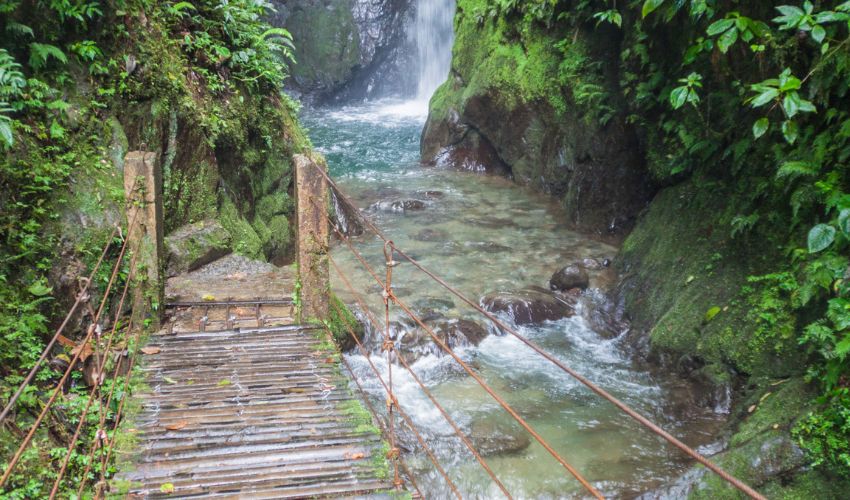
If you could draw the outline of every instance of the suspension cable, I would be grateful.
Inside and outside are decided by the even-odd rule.
[[[357,378],[351,366],[344,355],[340,354],[340,358],[348,371],[358,390],[364,403],[366,404],[369,410],[374,417],[382,433],[386,436],[387,430],[386,426],[380,418],[373,404],[369,400],[368,395],[362,385]],[[416,491],[420,499],[424,497],[413,475],[407,465],[405,460],[400,455],[399,462],[404,470],[406,476]]]
[[[509,499],[513,498],[504,485],[498,478],[487,463],[457,424],[416,374],[410,365],[405,359],[401,352],[397,352],[397,358],[410,374],[417,383],[423,392],[431,401],[453,429],[455,433],[465,445],[499,488]],[[376,331],[380,331],[381,327],[377,320],[368,307],[362,297],[354,288],[345,275],[341,273],[339,268],[334,261],[334,267],[338,275],[344,283],[349,292],[353,294],[355,300],[368,318],[373,327]],[[334,303],[338,315],[344,319],[347,325],[350,325],[348,318],[343,315],[339,312],[338,306]]]
[[[448,354],[501,406],[527,431],[542,445],[547,452],[551,455],[572,475],[581,483],[583,487],[595,497],[600,499],[604,498],[598,490],[589,483],[578,470],[570,464],[548,444],[542,436],[538,433],[502,398],[450,348],[438,337],[434,331],[423,322],[402,302],[390,291],[389,298],[398,305],[417,323],[428,333],[434,341],[438,345]],[[333,258],[328,254],[329,260],[339,274],[341,271]]]
[[[572,369],[527,338],[484,309],[477,303],[471,300],[393,244],[394,250],[407,261],[439,284],[444,288],[484,316],[499,328],[515,337],[536,352],[587,387],[593,392],[611,403],[626,414],[657,435],[661,437],[715,473],[733,486],[752,498],[760,500],[767,500],[764,496],[737,478],[733,476],[698,452],[667,432],[633,409],[606,391]],[[321,169],[317,168],[320,173],[344,201],[350,205],[356,207],[353,203],[338,187],[326,172]],[[361,219],[371,230],[378,237],[386,243],[390,241],[369,219],[358,212]]]
[[[23,453],[31,441],[50,408],[56,400],[74,367],[84,351],[81,346],[77,351],[50,397],[10,461],[0,481],[0,489],[5,485]],[[120,268],[127,245],[128,239],[124,238],[120,255],[115,264],[97,312],[92,323],[87,330],[87,334],[80,346],[88,344],[95,335],[100,338],[99,324],[100,318]]]
[[[372,361],[370,355],[363,345],[359,338],[347,322],[346,324],[353,339],[354,339],[361,354],[366,360],[377,379],[381,383],[388,398],[393,400],[400,416],[404,419],[410,429],[413,433],[433,464],[446,481],[450,488],[458,499],[461,500],[462,497],[457,488],[437,459],[415,426],[412,420],[398,403],[396,397],[392,393],[377,368]]]
[[[95,374],[96,378],[84,410],[79,418],[79,422],[71,441],[68,446],[65,457],[50,494],[50,500],[55,498],[60,486],[72,454],[93,401],[101,396],[101,387],[103,383],[103,373],[116,333],[120,318],[132,278],[137,260],[139,248],[141,244],[141,239],[137,244],[130,263],[130,271],[126,279],[113,321],[113,325],[106,345],[103,351],[103,355],[99,360]],[[104,408],[101,400],[100,412],[100,422],[95,438],[90,444],[90,449],[94,450],[98,442],[102,439],[102,431],[104,412]],[[118,258],[119,262],[123,260],[126,244]],[[99,342],[95,344],[97,350]],[[112,386],[114,387],[114,380]]]
[[[0,423],[3,422],[15,405],[22,393],[35,377],[41,366],[60,337],[62,333],[70,321],[80,304],[89,299],[88,292],[95,275],[99,269],[108,251],[112,244],[112,241],[119,230],[118,226],[115,226],[106,243],[94,267],[89,276],[85,279],[84,284],[77,295],[75,301],[69,311],[38,359],[18,388],[14,394],[9,400],[0,414]]]

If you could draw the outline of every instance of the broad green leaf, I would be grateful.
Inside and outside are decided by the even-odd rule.
[[[673,109],[679,109],[687,102],[689,89],[685,86],[674,88],[670,95],[670,102]]]
[[[735,20],[729,19],[722,19],[712,23],[708,28],[706,33],[710,36],[714,36],[719,34],[727,30],[733,26]]]
[[[738,31],[733,28],[727,31],[720,36],[717,41],[718,47],[722,53],[726,53],[733,44],[737,41],[738,37]]]
[[[820,43],[825,39],[826,33],[825,29],[821,25],[817,25],[812,29],[811,34],[812,38],[817,42]]]
[[[752,131],[755,138],[758,139],[766,133],[769,128],[770,123],[768,117],[763,117],[756,121],[753,126]]]
[[[850,209],[844,209],[840,211],[838,218],[838,225],[842,232],[846,235],[850,236]]]
[[[788,118],[793,118],[798,113],[799,109],[800,99],[798,93],[793,91],[786,94],[782,102],[782,106]]]
[[[664,0],[645,0],[642,9],[642,17],[644,18],[654,11],[664,3]]]
[[[772,88],[767,88],[754,98],[751,103],[752,107],[759,107],[764,105],[772,101],[778,97],[779,93],[778,89]]]
[[[836,229],[832,226],[825,224],[818,224],[811,229],[808,235],[808,249],[810,253],[817,253],[829,247],[834,241],[836,233]]]
[[[782,125],[782,132],[785,139],[789,144],[794,144],[798,136],[798,127],[795,121],[789,120],[785,120]]]

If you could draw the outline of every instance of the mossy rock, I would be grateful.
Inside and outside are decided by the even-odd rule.
[[[197,269],[232,252],[232,235],[219,222],[212,220],[206,220],[180,227],[165,238],[165,244],[167,255],[167,276],[173,276]]]

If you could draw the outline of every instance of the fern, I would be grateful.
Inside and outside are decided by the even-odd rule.
[[[8,147],[12,147],[14,143],[12,121],[10,117],[5,114],[14,111],[4,102],[0,102],[0,138],[4,144]]]
[[[21,67],[9,53],[4,49],[0,48],[0,97],[8,97],[15,98],[20,96],[26,85],[26,81],[22,72],[20,71]],[[4,107],[9,105],[4,102]]]
[[[787,179],[792,180],[800,177],[813,176],[818,174],[820,169],[815,165],[809,162],[803,161],[786,161],[781,165],[776,174],[777,179]]]
[[[29,63],[32,68],[36,70],[40,69],[46,66],[49,60],[52,58],[64,64],[68,62],[67,57],[62,50],[55,46],[50,44],[34,43],[30,43],[30,56]]]
[[[12,35],[21,36],[26,36],[33,37],[34,35],[33,31],[30,27],[12,20],[8,20],[6,24],[5,30],[8,34]]]

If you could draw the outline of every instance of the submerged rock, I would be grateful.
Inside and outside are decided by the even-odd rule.
[[[589,285],[589,276],[585,268],[579,264],[571,264],[554,273],[550,279],[549,285],[552,290],[563,291],[574,289],[586,289]]]
[[[218,221],[206,220],[178,228],[165,238],[167,265],[167,275],[170,277],[199,268],[231,253],[231,235]]]
[[[427,203],[421,200],[415,199],[402,199],[404,200],[385,201],[381,201],[373,204],[370,208],[375,210],[395,212],[403,212],[423,210],[427,207]]]
[[[490,312],[506,314],[516,325],[539,324],[545,322],[571,317],[575,314],[574,308],[567,300],[539,287],[529,287],[524,289],[493,292],[486,295],[480,301],[482,306]]]
[[[531,441],[529,434],[516,423],[512,421],[502,421],[492,417],[486,417],[482,419],[473,421],[470,428],[469,437],[475,447],[482,456],[491,456],[518,453],[524,450],[530,445]]]
[[[420,231],[412,237],[414,240],[426,242],[444,241],[448,239],[449,236],[447,232],[439,229],[432,229],[428,228]]]

